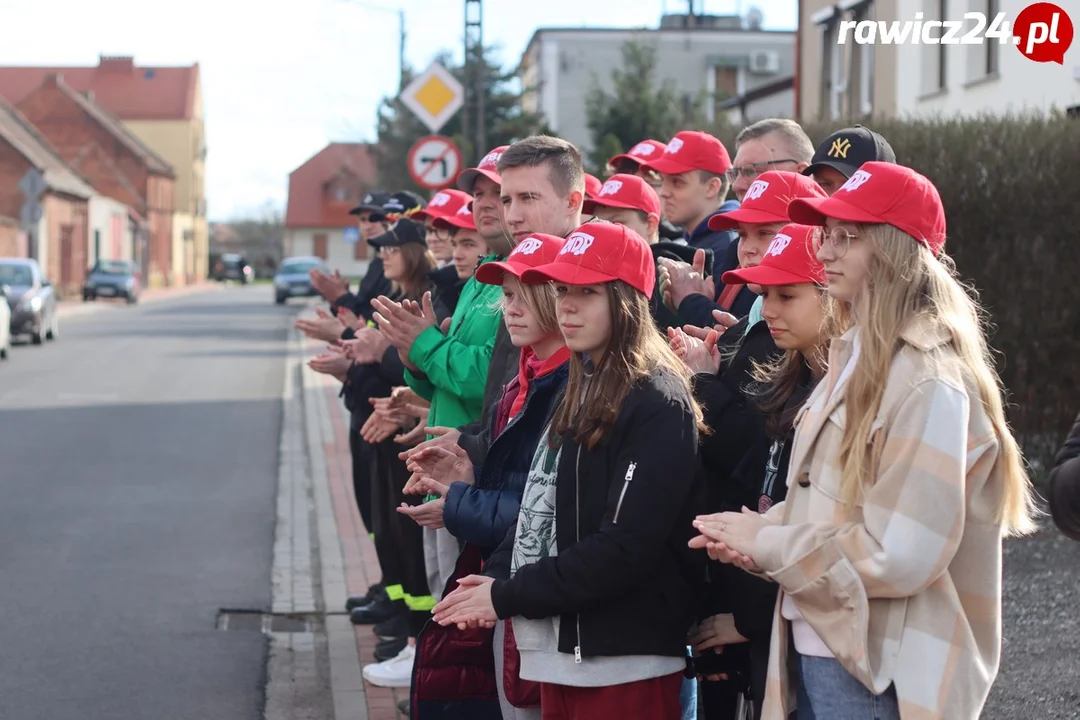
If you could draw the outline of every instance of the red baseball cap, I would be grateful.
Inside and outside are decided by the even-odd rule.
[[[650,247],[640,235],[620,224],[591,222],[581,226],[569,235],[554,261],[542,266],[526,270],[521,277],[522,282],[533,284],[553,281],[576,285],[601,284],[620,279],[651,298],[656,280],[655,262]]]
[[[603,185],[603,182],[593,175],[584,172],[585,192],[586,199],[595,198],[599,193]]]
[[[946,219],[940,195],[931,181],[911,168],[893,163],[873,161],[865,163],[853,173],[844,185],[831,197],[793,200],[789,207],[789,217],[794,222],[821,226],[827,217],[847,222],[890,225],[908,234],[928,247],[936,257],[942,252],[946,239]]]
[[[734,229],[741,223],[753,224],[788,223],[788,206],[794,198],[827,198],[828,196],[812,178],[794,172],[776,171],[768,171],[761,174],[748,188],[739,208],[710,218],[708,224],[710,230],[718,231]]]
[[[519,279],[526,270],[550,263],[554,261],[566,241],[558,236],[536,233],[527,237],[517,244],[505,260],[485,263],[476,270],[475,277],[478,282],[493,285],[501,285],[507,272]]]
[[[718,175],[725,175],[731,167],[731,161],[728,152],[720,140],[709,134],[698,131],[684,131],[676,134],[674,138],[667,143],[663,153],[659,157],[643,163],[645,167],[661,174],[675,175],[695,170],[702,170]]]
[[[583,211],[589,214],[595,214],[595,208],[599,206],[639,210],[647,214],[661,216],[661,203],[655,189],[639,176],[626,174],[615,174],[607,179],[595,197],[584,200]]]
[[[626,161],[630,161],[637,165],[647,164],[651,159],[660,157],[666,148],[666,144],[652,139],[647,139],[638,143],[625,153],[614,156],[607,163],[614,167],[619,163]]]
[[[435,217],[433,223],[437,227],[443,227],[450,226],[456,228],[476,231],[476,228],[471,206],[471,203],[465,203],[452,215]]]
[[[720,279],[724,284],[754,284],[766,286],[789,285],[812,283],[823,286],[827,283],[824,265],[817,260],[813,244],[813,235],[818,229],[813,226],[788,223],[775,236],[759,265],[725,272]]]
[[[443,218],[455,215],[463,205],[470,203],[472,199],[468,193],[455,189],[446,189],[440,191],[433,196],[426,207],[412,214],[411,218],[423,223],[427,218]]]
[[[477,178],[482,175],[501,186],[501,178],[497,171],[497,166],[502,154],[510,146],[500,146],[488,152],[475,168],[467,168],[458,175],[456,182],[457,188],[471,194]]]

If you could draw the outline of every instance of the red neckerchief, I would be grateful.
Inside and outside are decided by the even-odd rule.
[[[536,357],[531,348],[523,349],[519,361],[519,370],[518,379],[519,383],[518,392],[510,408],[509,419],[515,417],[524,406],[528,393],[529,385],[532,380],[545,376],[567,362],[570,356],[570,350],[564,345],[546,360],[541,361]]]

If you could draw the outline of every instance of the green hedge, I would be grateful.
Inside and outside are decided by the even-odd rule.
[[[1038,479],[1043,477],[1080,407],[1080,144],[1080,121],[1055,114],[1049,117],[1029,116],[987,117],[970,119],[884,120],[864,123],[888,138],[900,162],[926,175],[938,187],[946,210],[948,226],[947,252],[955,259],[961,275],[978,290],[993,326],[992,345],[999,352],[998,367],[1009,393],[1010,420]],[[842,124],[805,126],[813,141],[819,142]],[[719,132],[727,147],[734,149],[734,130]]]

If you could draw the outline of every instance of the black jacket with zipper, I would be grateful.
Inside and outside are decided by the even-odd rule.
[[[568,432],[563,438],[556,483],[556,555],[519,568],[511,580],[509,571],[514,539],[514,530],[490,558],[484,573],[496,578],[491,597],[499,618],[522,617],[537,619],[561,616],[558,651],[583,657],[645,655],[684,657],[687,633],[696,618],[704,580],[705,554],[688,548],[687,543],[696,533],[691,523],[703,501],[703,480],[697,454],[697,429],[687,393],[675,376],[658,372],[634,385],[607,437],[592,449],[579,445]]]

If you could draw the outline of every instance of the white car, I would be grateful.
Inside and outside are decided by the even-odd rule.
[[[12,338],[11,331],[11,312],[5,290],[0,285],[0,359],[6,359],[11,347]]]

